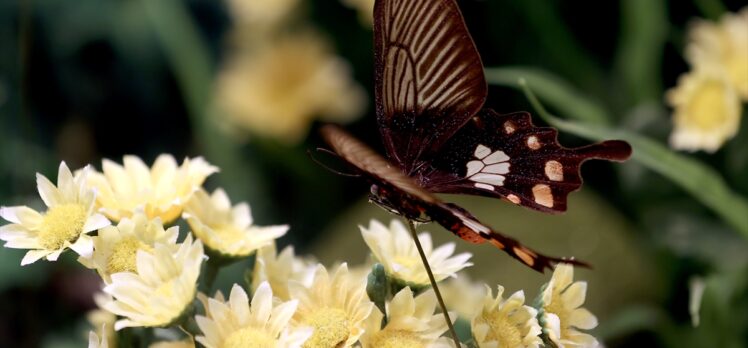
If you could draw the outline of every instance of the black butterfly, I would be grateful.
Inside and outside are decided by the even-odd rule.
[[[437,198],[433,193],[459,193],[502,198],[512,203],[550,213],[565,212],[567,195],[582,185],[579,168],[586,159],[625,160],[631,155],[631,147],[624,141],[609,141],[573,149],[559,146],[556,129],[534,126],[528,113],[523,112],[501,115],[490,109],[481,109],[488,93],[481,60],[454,0],[377,0],[374,11],[376,102],[377,119],[387,154],[387,160],[337,126],[327,125],[321,129],[324,138],[335,152],[371,183],[371,199],[390,210],[411,219],[437,222],[471,244],[488,242],[530,267],[541,272],[559,262],[585,264],[579,261],[542,255],[499,233],[480,222],[466,210]]]

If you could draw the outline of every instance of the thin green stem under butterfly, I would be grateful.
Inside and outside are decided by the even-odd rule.
[[[434,290],[437,299],[448,326],[449,330],[457,348],[461,347],[459,340],[447,310],[429,264],[420,242],[418,238],[415,226],[412,220],[406,219],[412,236],[417,248],[423,264],[427,272],[431,285]]]

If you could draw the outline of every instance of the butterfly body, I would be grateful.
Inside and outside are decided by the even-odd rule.
[[[584,264],[576,260],[550,257],[540,254],[485,225],[463,208],[441,200],[435,193],[471,194],[503,199],[517,205],[549,213],[566,211],[567,194],[581,187],[580,165],[588,159],[622,161],[630,157],[631,149],[627,143],[613,140],[578,148],[565,148],[558,143],[556,129],[534,126],[528,113],[499,114],[490,109],[482,109],[487,93],[482,63],[454,0],[377,0],[375,7],[375,85],[377,118],[387,157],[383,157],[335,125],[322,126],[321,133],[334,152],[371,184],[370,200],[390,211],[416,221],[435,221],[464,240],[476,244],[488,242],[533,269],[542,271],[558,262]]]

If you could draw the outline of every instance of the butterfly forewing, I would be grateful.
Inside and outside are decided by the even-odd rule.
[[[375,22],[375,64],[377,117],[388,156],[408,173],[417,165],[418,159],[436,150],[482,107],[487,93],[487,89],[480,57],[468,32],[459,9],[454,0],[381,0],[376,2],[374,14]]]
[[[568,194],[580,188],[582,181],[580,174],[580,164],[589,159],[600,159],[622,161],[630,157],[631,149],[627,143],[620,141],[609,141],[578,148],[565,148],[558,143],[556,129],[534,126],[531,122],[530,115],[526,113],[517,113],[501,115],[488,108],[476,115],[446,143],[438,155],[418,174],[419,180],[425,188],[432,192],[471,194],[504,198],[513,203],[547,212],[561,212],[566,210]]]

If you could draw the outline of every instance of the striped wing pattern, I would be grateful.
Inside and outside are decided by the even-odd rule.
[[[481,108],[485,100],[487,91],[481,60],[465,25],[461,14],[454,0],[382,0],[375,4],[375,41],[377,117],[388,154],[396,162],[408,172],[423,155],[436,150],[474,114]]]

